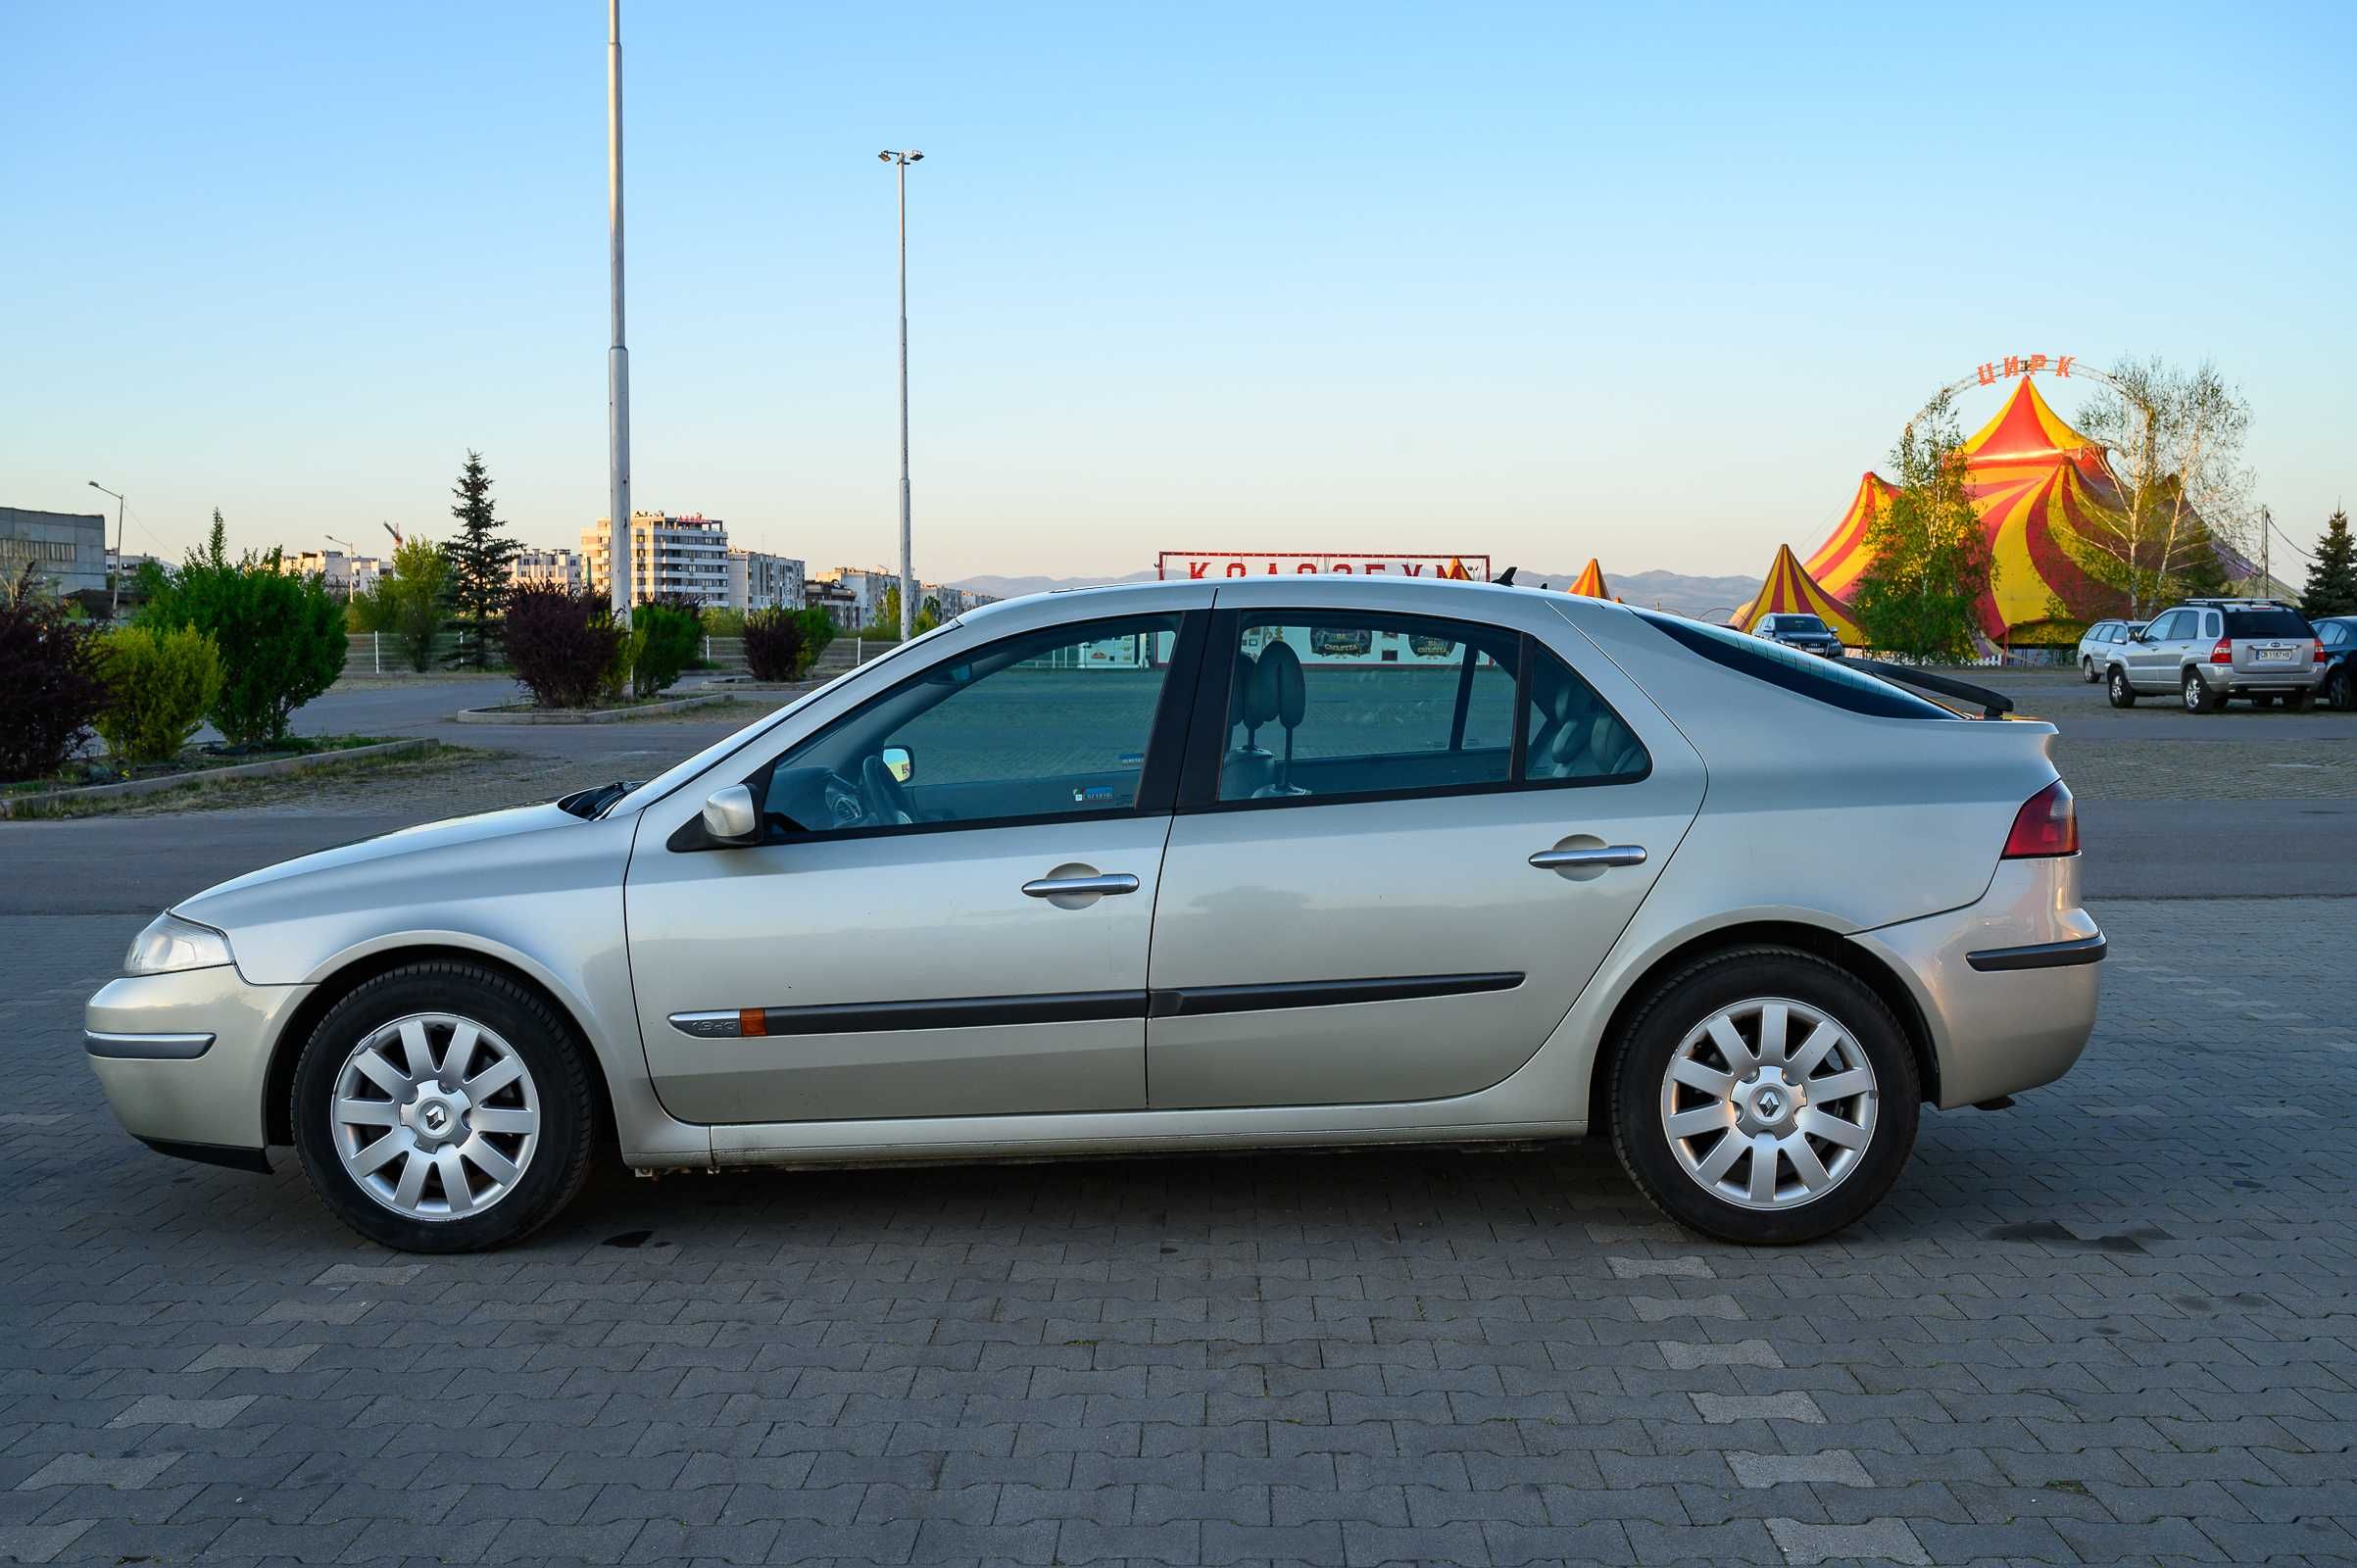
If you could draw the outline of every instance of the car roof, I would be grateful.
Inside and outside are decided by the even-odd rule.
[[[1498,605],[1537,597],[1600,611],[1630,614],[1630,607],[1526,581],[1512,584],[1383,574],[1364,576],[1323,573],[1292,575],[1263,574],[1236,577],[1154,580],[1057,589],[993,602],[964,612],[958,619],[968,624],[1052,601],[1087,614],[1100,605],[1117,614],[1123,600],[1153,597],[1168,602],[1168,595],[1194,590],[1205,604],[1219,588],[1286,582],[1299,589],[1307,602],[1348,604],[1359,598],[1392,597],[1402,591],[1418,596],[1431,596],[1437,610],[1450,599],[1458,600],[1444,612],[1461,617],[1481,618],[1482,612],[1471,607],[1485,601]]]

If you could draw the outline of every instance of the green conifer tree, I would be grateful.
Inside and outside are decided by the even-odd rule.
[[[479,453],[470,450],[453,493],[456,502],[451,513],[460,525],[458,533],[441,547],[449,565],[447,593],[457,613],[452,625],[467,633],[450,657],[452,664],[482,668],[488,664],[492,632],[512,590],[512,563],[521,546],[499,531],[490,493],[492,482]]]

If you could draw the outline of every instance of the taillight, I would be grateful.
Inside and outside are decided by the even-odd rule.
[[[2233,661],[2231,639],[2220,638],[2209,655],[2209,662],[2213,664],[2231,664]]]
[[[2328,662],[2328,656],[2324,646],[2321,641],[2312,645],[2312,663],[2324,663]]]
[[[2003,858],[2044,858],[2078,854],[2080,846],[2073,796],[2059,778],[2025,803],[2017,812],[2003,851]]]

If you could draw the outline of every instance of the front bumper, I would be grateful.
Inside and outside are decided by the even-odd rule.
[[[2084,1050],[2096,1020],[2102,937],[2094,919],[2080,905],[2078,857],[2002,860],[1984,898],[1970,906],[1859,934],[1852,938],[1885,959],[1912,992],[1932,1035],[1939,1078],[1936,1102],[1941,1109],[1973,1104],[2052,1082],[2070,1069]]]
[[[246,983],[232,964],[166,974],[118,978],[99,991],[85,1006],[84,1052],[124,1130],[167,1152],[267,1171],[266,1097],[270,1043],[279,1037],[288,1015],[310,988],[302,985],[256,986]]]

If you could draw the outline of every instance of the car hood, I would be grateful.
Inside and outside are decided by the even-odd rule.
[[[242,902],[237,896],[295,879],[343,874],[365,874],[371,863],[404,857],[430,856],[528,834],[583,825],[582,821],[550,803],[430,822],[290,858],[224,881],[173,906],[174,911],[205,924],[219,924],[203,911],[221,911]]]
[[[241,975],[254,984],[293,984],[315,980],[364,953],[396,948],[462,948],[531,965],[543,975],[620,951],[623,880],[637,825],[635,816],[582,819],[551,804],[437,822],[299,858],[221,884],[174,906],[185,917],[226,932]]]

